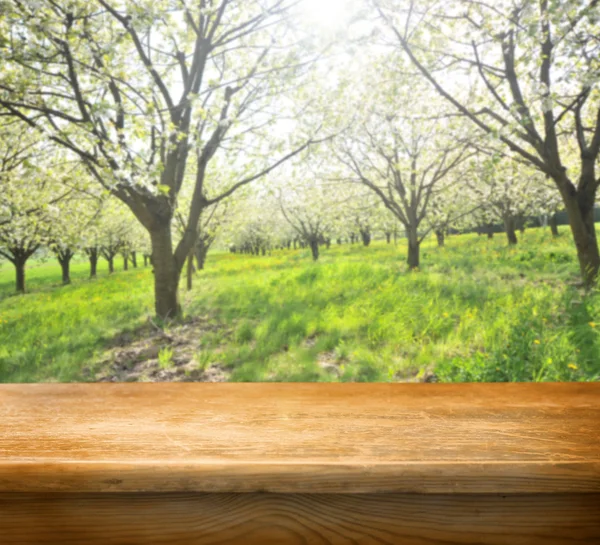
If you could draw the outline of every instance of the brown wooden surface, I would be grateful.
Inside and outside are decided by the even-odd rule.
[[[85,496],[67,495],[33,496],[0,494],[0,542],[4,545],[341,545],[446,545],[459,544],[482,545],[598,545],[600,541],[600,495],[498,496],[448,495],[306,495],[250,494],[154,495],[108,494]]]
[[[600,492],[600,384],[463,384],[459,385],[341,384],[49,384],[0,386],[0,491],[145,492],[286,492],[349,493],[353,492],[488,493]]]

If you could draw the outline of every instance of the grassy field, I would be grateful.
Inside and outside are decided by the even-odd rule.
[[[421,271],[407,272],[404,262],[405,246],[376,242],[370,247],[342,245],[323,250],[320,262],[313,265],[307,251],[283,251],[264,258],[215,253],[209,256],[207,270],[196,275],[194,291],[181,293],[188,319],[185,324],[167,325],[163,333],[149,321],[152,314],[152,274],[149,268],[107,275],[105,262],[96,281],[87,280],[87,262],[73,264],[73,285],[60,287],[60,269],[53,261],[28,268],[28,294],[14,295],[12,266],[5,261],[0,268],[0,382],[98,380],[111,374],[130,380],[182,379],[203,381],[208,369],[219,370],[222,381],[415,381],[434,373],[438,381],[575,381],[600,380],[600,294],[584,294],[578,287],[578,266],[570,237],[564,228],[564,235],[553,241],[548,230],[527,230],[517,248],[507,248],[503,234],[491,240],[473,235],[449,237],[446,248],[437,248],[432,240],[423,245]],[[136,350],[134,361],[114,363],[134,343],[152,350]],[[124,373],[134,367],[142,369],[139,374]]]

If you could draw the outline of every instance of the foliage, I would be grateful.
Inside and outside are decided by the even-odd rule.
[[[158,325],[183,317],[178,280],[186,263],[189,311],[215,321],[194,346],[198,367],[209,371],[215,361],[237,380],[403,380],[435,367],[440,380],[586,380],[598,377],[596,333],[600,255],[594,222],[600,154],[600,2],[513,0],[200,0],[68,0],[0,0],[0,258],[14,265],[17,292],[25,292],[26,266],[35,292],[16,299],[6,285],[1,304],[0,379],[84,378],[82,366],[118,328],[131,327],[143,320],[152,288]],[[557,238],[556,211],[567,214],[573,240],[551,240],[543,231],[524,233],[526,217],[551,226]],[[101,255],[112,273],[116,256],[137,267],[139,254],[153,267],[106,279]],[[181,360],[166,346],[157,359],[167,377]],[[50,261],[53,253],[60,263],[64,288],[53,292]],[[580,293],[573,282],[575,256],[588,293]],[[510,249],[490,239],[502,222]],[[472,235],[445,240],[451,234],[471,230],[488,233],[489,240]],[[86,257],[97,283],[83,282]],[[398,246],[378,244],[400,235],[407,238]],[[2,279],[9,277],[10,264],[0,261]],[[411,274],[399,262],[405,249]]]
[[[299,37],[288,17],[295,3],[290,0],[224,0],[206,5],[147,0],[135,3],[100,0],[96,2],[74,1],[63,4],[42,0],[38,2],[9,2],[0,21],[0,62],[0,111],[79,159],[96,182],[127,205],[151,236],[154,254],[156,313],[162,318],[180,314],[176,287],[184,264],[196,242],[202,211],[267,174],[311,144],[312,123],[294,123],[294,130],[272,131],[284,113],[293,116],[297,107],[307,108],[311,102],[298,104],[285,91],[301,84],[315,54],[312,49],[292,47]],[[189,206],[181,212],[187,226],[176,247],[172,243],[171,227],[181,191],[189,183]],[[306,113],[297,119],[310,119]]]
[[[600,270],[600,254],[594,225],[593,212],[599,180],[595,171],[600,152],[600,76],[598,22],[600,15],[599,2],[512,1],[480,2],[457,0],[448,3],[437,0],[370,0],[381,21],[386,45],[394,44],[401,61],[407,60],[422,80],[426,81],[455,111],[455,115],[468,119],[479,132],[484,145],[499,146],[517,160],[536,169],[553,180],[568,213],[583,278],[588,286],[593,285]]]

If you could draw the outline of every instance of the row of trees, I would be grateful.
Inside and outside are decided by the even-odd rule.
[[[90,263],[90,278],[96,278],[98,262],[102,258],[106,259],[109,273],[115,272],[115,259],[122,258],[123,268],[137,267],[142,258],[145,266],[153,261],[150,240],[146,232],[128,208],[93,183],[88,173],[77,161],[69,162],[62,156],[51,155],[57,150],[45,144],[43,140],[32,136],[13,123],[0,124],[0,173],[3,190],[0,203],[0,257],[12,263],[16,271],[16,292],[25,292],[25,271],[27,262],[35,255],[42,257],[55,256],[61,268],[63,284],[70,284],[70,264],[76,254],[85,255]],[[222,206],[209,207],[200,224],[200,233],[192,252],[195,264],[191,269],[202,268],[208,249],[214,240],[217,228],[223,217]],[[173,237],[177,240],[183,236],[183,225],[175,223]]]
[[[45,0],[38,2],[4,2],[0,26],[0,106],[3,115],[21,123],[79,161],[97,185],[125,204],[149,234],[154,264],[156,314],[163,318],[179,316],[178,282],[185,263],[197,242],[200,217],[209,207],[222,201],[240,188],[260,178],[315,141],[310,123],[301,130],[281,131],[279,136],[272,129],[282,114],[292,117],[300,107],[305,118],[310,102],[285,100],[287,90],[307,80],[307,67],[318,52],[308,47],[294,47],[300,38],[289,15],[296,2],[289,0],[256,1],[204,0],[195,3],[146,0],[134,3],[105,0],[61,3]],[[175,216],[183,218],[183,235],[175,247],[173,237]],[[189,198],[185,206],[179,198],[186,187]]]
[[[219,235],[219,242],[233,252],[262,255],[275,249],[310,248],[314,261],[319,258],[320,248],[343,243],[369,245],[374,238],[391,242],[404,237],[408,242],[407,263],[410,269],[420,266],[420,243],[428,236],[435,236],[439,246],[444,246],[447,233],[476,232],[492,238],[499,228],[505,231],[508,245],[518,244],[517,231],[523,231],[526,226],[549,226],[554,236],[559,236],[555,215],[561,204],[556,202],[555,193],[544,180],[538,179],[537,191],[531,193],[531,198],[526,199],[514,188],[526,183],[532,185],[536,183],[535,175],[511,185],[510,180],[498,181],[481,174],[479,178],[469,178],[463,183],[461,192],[450,191],[449,196],[432,198],[427,202],[415,192],[409,192],[406,203],[392,192],[390,199],[397,198],[397,212],[393,213],[369,186],[339,182],[326,184],[311,179],[304,184],[294,184],[295,191],[250,197],[237,205],[242,213],[224,225]],[[423,210],[423,220],[408,221],[404,212],[410,213],[411,203]],[[493,172],[501,172],[503,167],[495,165]],[[260,220],[258,216],[267,216],[268,220]]]
[[[410,241],[409,221],[400,221],[367,185],[338,179],[318,183],[316,175],[305,172],[315,158],[304,158],[294,175],[301,173],[304,184],[283,184],[281,188],[246,193],[234,206],[227,202],[211,207],[201,219],[196,245],[188,257],[187,286],[191,290],[194,270],[203,270],[207,252],[219,234],[220,242],[234,252],[264,255],[274,249],[310,248],[314,260],[318,260],[320,248],[347,242],[369,246],[375,236],[391,241],[405,236]],[[15,200],[4,194],[5,209],[0,232],[0,253],[16,267],[17,291],[25,291],[25,264],[37,252],[53,253],[61,266],[63,284],[70,284],[70,262],[77,253],[86,255],[90,265],[90,277],[95,278],[99,259],[106,259],[109,272],[114,272],[114,260],[121,255],[125,271],[131,265],[137,268],[138,256],[147,264],[152,260],[148,237],[128,209],[104,193],[94,193],[94,185],[85,180],[85,172],[65,171],[65,175],[80,182],[64,193],[65,182],[43,163],[36,165],[23,158],[23,173],[16,168],[10,174],[41,184],[34,194],[35,205],[18,192]],[[560,205],[550,188],[539,179],[533,199],[524,200],[520,188],[524,183],[535,184],[536,178],[518,178],[513,164],[494,157],[481,164],[472,160],[470,167],[474,172],[464,168],[458,172],[464,181],[462,193],[450,191],[446,195],[433,197],[424,205],[416,193],[409,198],[425,211],[424,221],[417,224],[418,248],[421,240],[434,231],[439,245],[443,247],[447,231],[477,230],[493,237],[493,229],[499,222],[504,224],[509,245],[517,243],[516,229],[524,225],[525,215],[553,218],[555,209]],[[173,236],[175,241],[184,236],[185,219],[177,215]],[[419,257],[410,243],[407,262],[411,268],[419,267]],[[7,137],[4,157],[10,157],[10,141]]]
[[[352,229],[367,245],[379,221],[389,224],[390,237],[400,224],[408,239],[408,265],[418,267],[421,240],[432,232],[441,240],[451,224],[503,222],[510,242],[516,243],[515,221],[520,217],[566,209],[585,284],[595,284],[600,267],[593,212],[599,180],[596,171],[600,150],[600,6],[598,2],[430,0],[356,0],[348,3],[350,25],[330,40],[303,25],[296,0],[141,0],[134,3],[117,0],[5,2],[0,17],[0,116],[4,157],[0,172],[3,239],[22,257],[36,250],[21,235],[35,233],[66,263],[84,232],[83,248],[109,247],[107,227],[94,230],[94,201],[121,201],[143,229],[154,263],[156,314],[163,318],[179,316],[178,285],[186,261],[190,285],[195,261],[215,239],[203,221],[222,220],[240,227],[236,248],[263,246],[251,237],[274,231],[278,217],[317,257],[319,245],[337,237],[339,222],[351,221]],[[62,235],[46,234],[42,224],[50,224]],[[97,231],[104,243],[90,243]]]
[[[600,35],[598,31],[600,7],[597,1],[552,2],[548,0],[480,2],[465,0],[449,4],[433,0],[373,0],[372,4],[384,27],[382,41],[396,52],[399,65],[405,63],[462,119],[469,122],[482,142],[506,156],[514,164],[524,164],[553,181],[568,215],[584,281],[588,286],[596,282],[600,266],[600,257],[594,222],[594,209],[599,181],[596,171],[600,150]]]

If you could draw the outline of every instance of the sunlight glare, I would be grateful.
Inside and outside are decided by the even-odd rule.
[[[346,20],[347,11],[346,0],[304,0],[303,5],[303,9],[310,23],[324,28],[331,29],[342,26]]]

